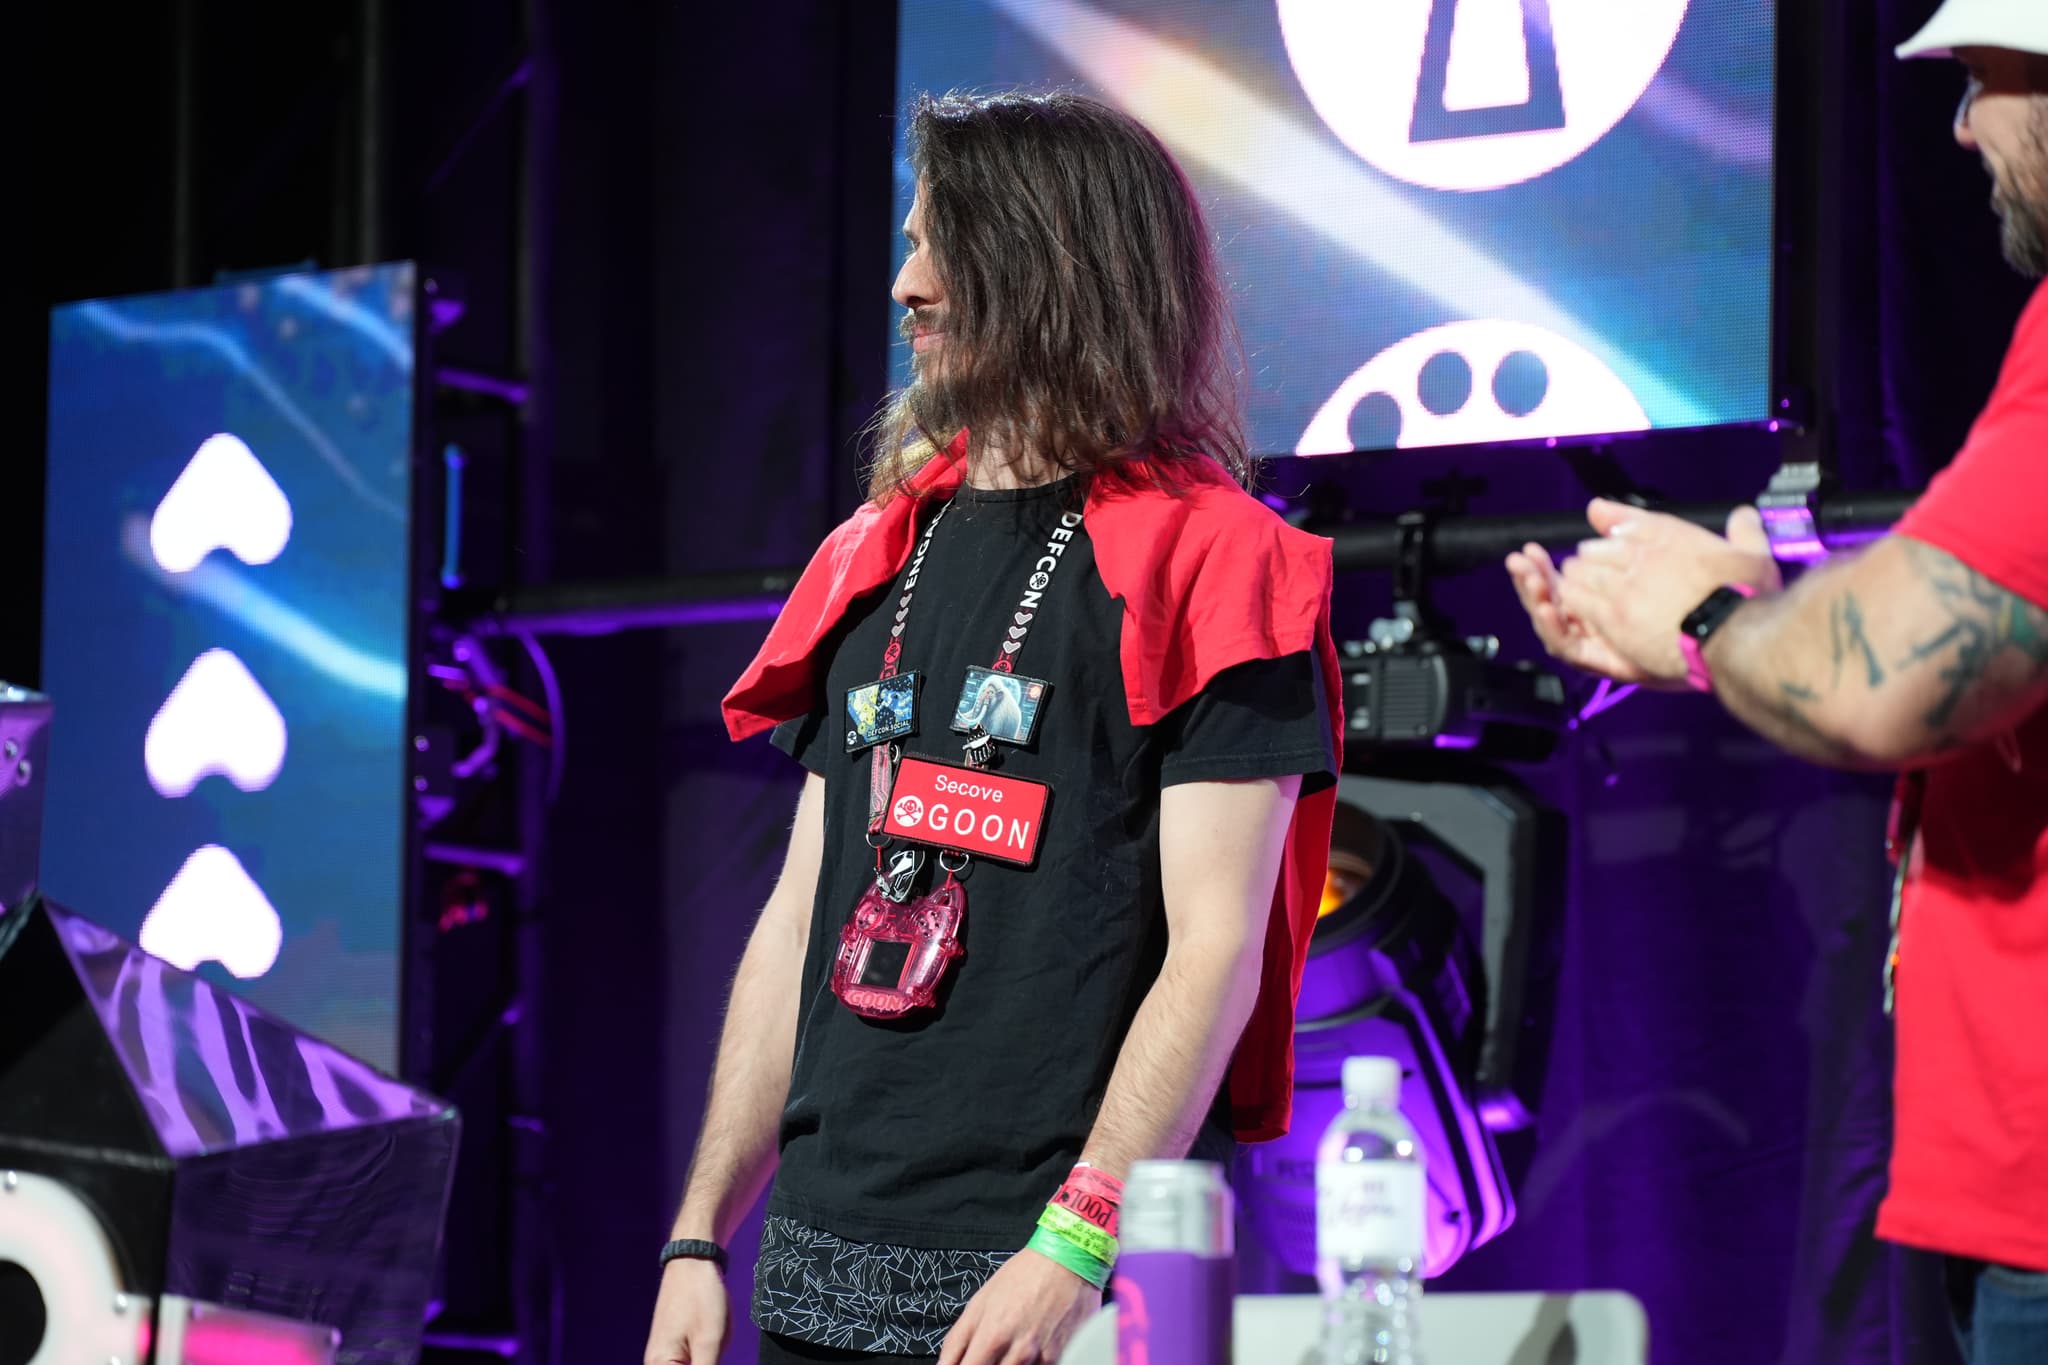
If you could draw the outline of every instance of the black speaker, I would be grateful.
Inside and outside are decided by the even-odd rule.
[[[0,1364],[196,1365],[211,1360],[390,1363],[415,1361],[444,1219],[460,1123],[455,1110],[61,908],[36,896],[0,914]]]

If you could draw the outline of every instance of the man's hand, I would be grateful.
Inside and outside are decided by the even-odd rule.
[[[1519,598],[1543,646],[1552,657],[1572,667],[1624,683],[1639,684],[1648,680],[1644,673],[1583,622],[1566,614],[1561,603],[1559,573],[1545,548],[1532,542],[1507,557],[1505,564]]]
[[[725,1344],[729,1326],[729,1309],[723,1278],[715,1265],[707,1260],[684,1258],[672,1261],[664,1268],[643,1365],[715,1365]]]
[[[1006,1262],[971,1299],[958,1322],[944,1339],[938,1365],[1054,1365],[1079,1326],[1102,1307],[1102,1292],[1068,1270],[1036,1252],[1023,1249]]]
[[[1589,506],[1588,519],[1601,538],[1581,543],[1578,554],[1563,566],[1555,598],[1565,620],[1579,622],[1582,652],[1609,651],[1638,676],[1611,675],[1656,686],[1683,685],[1687,669],[1678,645],[1678,630],[1686,615],[1718,586],[1741,583],[1763,593],[1777,593],[1782,583],[1759,515],[1753,507],[1739,507],[1730,515],[1726,539],[1678,518],[1597,499]]]

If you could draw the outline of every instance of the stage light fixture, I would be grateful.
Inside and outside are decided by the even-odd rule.
[[[1288,1273],[1314,1272],[1314,1148],[1342,1103],[1339,1073],[1345,1056],[1371,1054],[1397,1058],[1405,1073],[1402,1105],[1428,1158],[1426,1269],[1433,1277],[1511,1225],[1515,1206],[1492,1134],[1527,1125],[1531,1114],[1517,1083],[1518,1047],[1524,1027],[1525,969],[1539,904],[1554,891],[1547,836],[1551,817],[1509,778],[1460,780],[1424,775],[1342,777],[1324,895],[1297,1006],[1295,1111],[1288,1137],[1245,1150],[1236,1181],[1245,1220],[1269,1257]],[[1440,874],[1476,885],[1480,921],[1475,935],[1438,882]]]
[[[1507,663],[1497,659],[1498,639],[1484,637],[1448,643],[1412,639],[1348,642],[1340,645],[1348,745],[1376,748],[1413,746],[1478,752],[1484,757],[1531,761],[1549,757],[1570,717],[1562,679],[1527,662]]]

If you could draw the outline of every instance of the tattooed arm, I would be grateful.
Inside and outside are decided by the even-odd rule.
[[[1744,605],[1712,636],[1705,649],[1718,695],[1732,713],[1772,742],[1812,761],[1848,768],[1892,769],[1936,762],[1958,747],[1996,735],[2048,701],[2048,610],[2008,591],[1943,550],[1893,534],[1856,556],[1837,560],[1805,576],[1791,590]]]

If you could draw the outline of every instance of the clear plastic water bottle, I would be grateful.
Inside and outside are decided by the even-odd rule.
[[[1324,1305],[1321,1365],[1423,1365],[1417,1346],[1424,1230],[1424,1178],[1422,1156],[1414,1131],[1399,1110],[1402,1076],[1400,1063],[1384,1057],[1350,1057],[1342,1065],[1345,1106],[1326,1131],[1317,1153],[1317,1273]]]

